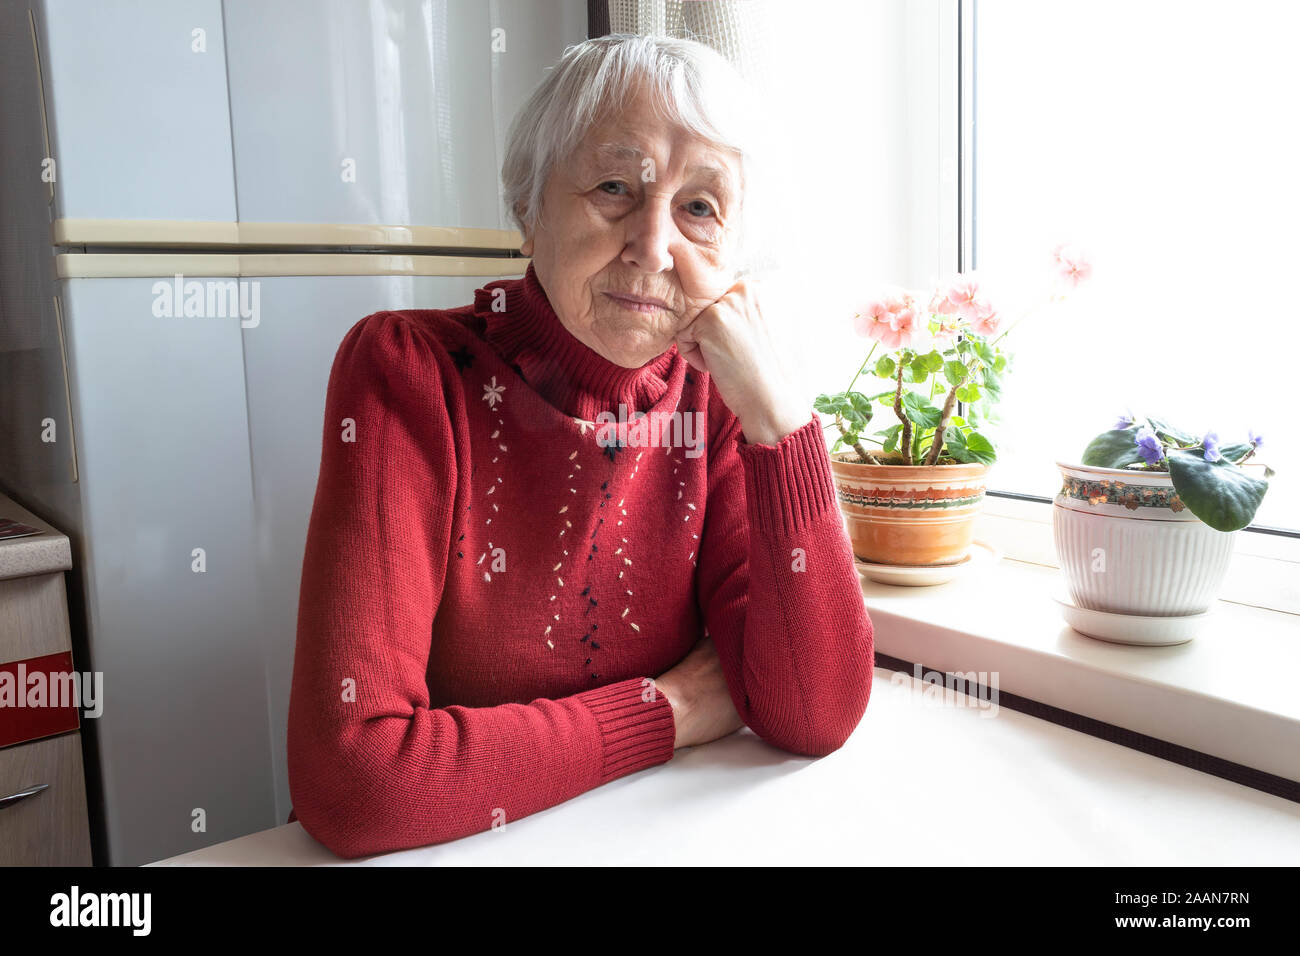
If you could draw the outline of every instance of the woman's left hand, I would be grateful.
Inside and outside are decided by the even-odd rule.
[[[804,408],[793,395],[790,380],[759,304],[760,283],[752,278],[741,278],[720,297],[700,310],[696,317],[676,333],[675,340],[679,351],[692,366],[709,374],[725,404],[738,417],[746,442],[773,445],[811,420],[811,408]]]

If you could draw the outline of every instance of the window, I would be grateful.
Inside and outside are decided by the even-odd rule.
[[[966,0],[962,29],[974,29],[962,82],[974,85],[963,101],[973,104],[973,135],[962,136],[971,181],[968,262],[984,277],[990,297],[1013,316],[1036,302],[1048,287],[1050,248],[1059,240],[1073,240],[1089,251],[1095,272],[1085,289],[1026,320],[1006,341],[1015,353],[996,432],[1000,455],[990,486],[1007,491],[1051,497],[1060,484],[1055,460],[1078,460],[1088,441],[1127,409],[1169,419],[1191,431],[1216,430],[1225,441],[1243,440],[1251,427],[1265,437],[1259,457],[1277,470],[1255,523],[1300,531],[1300,453],[1288,442],[1300,371],[1293,367],[1300,316],[1300,181],[1293,102],[1300,75],[1292,44],[1300,31],[1300,5],[1286,0],[1247,0],[1231,4],[1178,0],[1091,0]]]

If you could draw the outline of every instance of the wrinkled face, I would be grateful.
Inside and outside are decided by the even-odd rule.
[[[571,157],[554,168],[544,188],[540,221],[526,236],[520,250],[532,256],[537,277],[562,323],[578,339],[611,362],[627,367],[639,367],[670,348],[675,334],[736,282],[734,258],[741,204],[741,166],[739,154],[712,145],[661,118],[643,93],[630,101],[626,110],[594,125]]]

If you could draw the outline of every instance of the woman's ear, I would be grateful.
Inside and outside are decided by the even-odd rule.
[[[523,256],[531,257],[533,250],[533,238],[534,229],[531,223],[522,230],[523,238],[519,250]],[[517,209],[517,220],[522,221],[526,218],[521,215],[521,210]]]

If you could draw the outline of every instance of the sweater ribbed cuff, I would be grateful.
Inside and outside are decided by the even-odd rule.
[[[602,782],[607,782],[645,768],[666,762],[673,756],[676,731],[671,703],[666,695],[656,690],[649,694],[642,678],[632,678],[576,694],[577,698],[591,711],[599,724],[603,741],[603,762]],[[643,696],[653,696],[649,701]]]
[[[737,443],[744,470],[747,500],[759,532],[766,534],[793,534],[803,530],[829,510],[838,507],[821,421],[815,414],[807,424],[786,436],[776,445]]]

